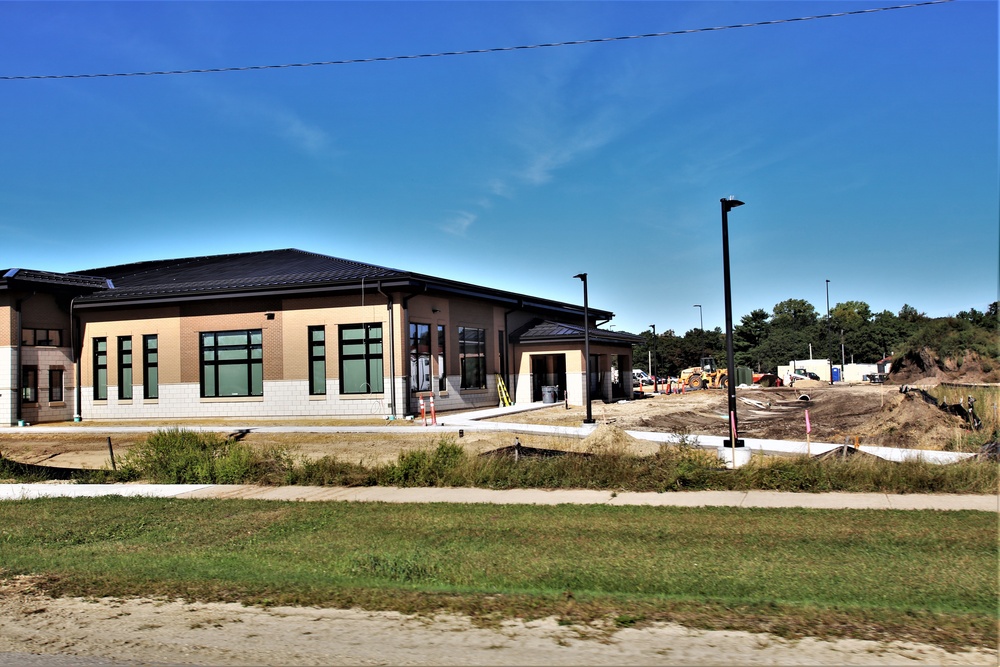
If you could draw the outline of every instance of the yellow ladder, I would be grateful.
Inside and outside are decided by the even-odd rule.
[[[498,392],[500,399],[500,403],[501,407],[511,406],[512,402],[502,377],[498,374],[496,377]]]

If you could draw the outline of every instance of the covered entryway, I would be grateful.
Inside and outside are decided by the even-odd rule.
[[[556,395],[559,400],[564,396],[567,387],[566,368],[566,354],[540,354],[531,356],[532,394],[532,402],[543,401],[543,386],[555,386],[559,388]]]

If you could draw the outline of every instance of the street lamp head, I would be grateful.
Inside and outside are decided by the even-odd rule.
[[[574,276],[572,277],[580,279],[586,282],[587,277],[587,273],[581,273]]]
[[[723,206],[724,210],[728,212],[734,208],[744,205],[744,202],[737,199],[731,195],[727,198],[723,198],[720,200]]]

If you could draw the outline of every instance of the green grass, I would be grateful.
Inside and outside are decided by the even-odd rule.
[[[997,524],[992,513],[576,506],[408,505],[368,503],[287,503],[256,501],[129,499],[110,497],[94,499],[49,499],[0,503],[0,561],[6,574],[39,574],[44,588],[55,595],[119,596],[146,595],[265,604],[339,606],[430,613],[445,610],[467,613],[485,623],[509,616],[532,617],[554,615],[568,622],[604,620],[625,627],[663,619],[697,627],[769,631],[790,637],[809,635],[910,639],[948,646],[997,644]]]

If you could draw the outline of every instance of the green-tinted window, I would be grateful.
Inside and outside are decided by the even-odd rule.
[[[93,396],[94,400],[107,400],[107,339],[103,337],[93,339]]]
[[[326,395],[326,359],[325,326],[309,326],[308,331],[309,359],[309,395]]]
[[[352,394],[383,393],[384,389],[384,382],[382,352],[382,325],[378,323],[343,325],[339,327],[340,369],[341,393]]]
[[[226,397],[263,396],[262,330],[244,330],[243,331],[205,332],[201,334],[201,396],[206,397]]]
[[[132,399],[132,394],[133,373],[132,358],[132,337],[118,337],[118,377],[119,399]]]
[[[158,340],[156,335],[143,335],[143,385],[144,399],[154,399],[158,398]]]

